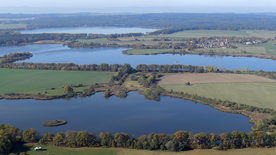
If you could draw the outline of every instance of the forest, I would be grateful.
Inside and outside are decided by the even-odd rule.
[[[250,29],[275,30],[276,24],[276,17],[272,15],[266,14],[226,14],[228,13],[220,14],[212,13],[208,14],[198,13],[161,13],[139,14],[125,15],[127,14],[112,15],[96,14],[80,13],[78,14],[30,14],[26,15],[18,14],[1,14],[1,17],[5,19],[20,18],[29,18],[29,20],[21,21],[4,20],[0,22],[2,24],[27,24],[28,29],[48,28],[55,27],[78,27],[83,26],[90,27],[105,26],[128,27],[139,27],[162,28],[160,29],[169,28],[178,28],[178,30],[197,30],[201,29],[210,30],[241,30]]]
[[[34,43],[38,41],[49,40],[64,42],[69,41],[74,41],[78,39],[92,39],[105,37],[105,35],[97,34],[88,34],[90,35],[84,34],[52,34],[48,33],[40,34],[22,34],[15,32],[0,32],[0,46],[7,46],[22,45],[27,44]]]

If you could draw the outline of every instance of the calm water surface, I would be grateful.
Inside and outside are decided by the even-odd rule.
[[[0,100],[0,124],[10,124],[20,128],[20,129],[35,128],[41,133],[50,132],[54,133],[59,131],[76,130],[86,130],[93,133],[98,134],[102,131],[108,131],[113,133],[118,132],[125,132],[137,136],[145,134],[149,134],[153,132],[170,134],[180,130],[191,131],[195,133],[204,132],[216,132],[214,133],[231,132],[234,130],[249,132],[251,129],[252,124],[249,123],[249,118],[239,114],[233,114],[222,112],[211,107],[186,100],[161,96],[161,102],[147,100],[141,95],[136,92],[131,92],[126,99],[119,98],[114,96],[106,100],[102,95],[102,93],[98,93],[93,96],[84,98],[77,98],[69,100],[61,99],[48,101],[26,100]],[[55,120],[60,119],[67,120],[69,124],[59,127],[43,127],[41,123],[48,120]]]
[[[276,71],[276,62],[275,60],[256,58],[223,56],[225,57],[216,56],[188,55],[174,55],[170,54],[152,55],[126,55],[122,54],[123,49],[124,50],[128,48],[98,48],[94,49],[86,48],[76,48],[72,49],[58,44],[47,44],[43,45],[32,45],[20,46],[4,47],[0,47],[0,55],[16,52],[23,52],[28,51],[33,53],[35,55],[30,59],[24,62],[49,63],[65,63],[88,64],[100,64],[104,63],[113,64],[130,64],[134,67],[139,64],[173,64],[196,65],[202,66],[209,65],[215,65],[219,67],[223,66],[224,68],[229,69],[240,69],[247,68],[251,70],[255,70]]]
[[[48,33],[70,33],[74,34],[79,33],[86,33],[103,34],[113,34],[118,33],[116,34],[131,33],[144,33],[156,31],[157,29],[139,28],[135,27],[129,28],[108,27],[69,27],[67,28],[52,28],[42,29],[26,30],[20,31],[21,33],[25,34],[29,34]]]

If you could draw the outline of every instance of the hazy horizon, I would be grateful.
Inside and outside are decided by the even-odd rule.
[[[0,0],[1,4],[0,9],[0,13],[74,13],[87,12],[110,13],[169,13],[167,12],[178,13],[262,13],[275,12],[276,8],[276,0],[265,0],[261,1],[257,0],[215,0],[196,0],[192,1],[184,0],[169,0],[171,1],[163,0],[119,0],[115,1],[107,0],[96,1],[82,0],[40,0],[10,0],[8,1]]]

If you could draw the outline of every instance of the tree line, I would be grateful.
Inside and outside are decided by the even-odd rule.
[[[198,13],[158,13],[138,14],[103,15],[92,14],[94,15],[88,14],[31,14],[26,15],[10,14],[1,14],[1,18],[34,18],[33,20],[29,20],[23,21],[19,20],[17,21],[8,21],[9,23],[26,24],[28,29],[48,28],[67,27],[78,27],[82,26],[87,27],[104,27],[108,26],[123,27],[139,27],[162,28],[171,28],[175,27],[182,28],[186,30],[200,29],[209,30],[240,30],[249,29],[254,30],[258,29],[267,30],[275,30],[276,24],[276,17],[272,15],[266,14],[218,14],[214,13],[210,14]]]
[[[203,66],[181,65],[149,65],[143,64],[137,65],[136,69],[132,68],[129,64],[120,65],[122,64],[104,64],[96,65],[98,64],[79,65],[72,63],[35,63],[24,62],[20,63],[12,63],[0,64],[0,68],[17,69],[23,69],[44,70],[56,70],[77,71],[108,71],[115,72],[119,71],[119,69],[127,70],[127,72],[157,72],[168,73],[189,72],[197,72],[201,73],[205,71],[205,70]],[[217,72],[218,70],[216,66],[205,66],[207,67],[215,68],[211,70],[213,71],[211,72]]]
[[[29,44],[39,41],[46,40],[50,40],[64,42],[72,42],[67,45],[74,47],[80,47],[80,45],[78,46],[77,45],[73,46],[77,39],[93,39],[100,38],[115,39],[119,37],[138,37],[144,35],[143,33],[136,33],[116,34],[112,34],[108,35],[102,34],[90,34],[82,33],[78,34],[62,33],[51,33],[31,34],[23,34],[16,32],[1,32],[0,30],[0,46],[11,46]],[[92,47],[97,47],[96,44],[94,46],[90,45]],[[85,46],[83,45],[83,47],[87,47]],[[66,44],[68,43],[63,43]]]
[[[58,33],[52,33],[34,34],[23,34],[11,32],[6,32],[8,33],[0,33],[0,46],[10,46],[28,44],[33,43],[38,41],[45,40],[63,41],[73,41],[79,39],[92,39],[105,37],[105,35],[101,34],[76,34]]]
[[[165,65],[149,64],[151,65],[145,64],[140,64],[136,66],[136,68],[131,67],[128,63],[123,65],[119,64],[103,64],[97,65],[99,64],[78,65],[73,63],[31,63],[23,62],[21,63],[0,63],[0,68],[15,69],[19,69],[42,70],[54,70],[77,71],[105,71],[118,72],[120,69],[127,70],[127,73],[139,72],[143,72],[145,73],[149,72],[170,73],[182,73],[186,72],[195,73],[206,73],[210,72],[217,73],[225,73],[246,74],[250,74],[267,77],[267,78],[276,79],[276,72],[266,72],[262,70],[256,71],[251,71],[246,68],[245,69],[237,70],[226,70],[222,68],[220,70],[217,66],[211,65],[202,66],[184,65],[179,64],[175,65]],[[26,55],[30,55],[27,52]]]
[[[83,65],[79,65],[72,63],[31,63],[23,62],[21,63],[14,63],[0,64],[0,68],[17,69],[21,69],[40,70],[55,70],[74,71],[104,71],[117,72],[121,69],[128,70],[130,73],[132,69],[132,67],[128,64],[123,65],[117,64],[110,64],[112,65],[106,64],[101,64],[99,65],[95,64]]]
[[[11,63],[22,60],[25,60],[30,58],[34,55],[33,54],[29,52],[26,52],[22,53],[13,53],[1,56],[0,59],[0,64]]]
[[[0,125],[0,153],[7,154],[15,150],[19,145],[23,145],[25,143],[38,143],[46,145],[51,145],[76,148],[79,147],[113,147],[134,149],[153,150],[183,151],[195,149],[215,149],[219,150],[236,149],[255,147],[271,147],[276,146],[276,132],[269,134],[263,131],[255,131],[247,133],[243,132],[234,131],[231,133],[222,133],[218,135],[214,133],[203,133],[193,134],[192,132],[184,131],[178,131],[170,135],[164,134],[157,134],[153,133],[137,137],[131,136],[126,133],[118,133],[112,134],[108,132],[101,133],[97,136],[94,134],[83,131],[76,132],[76,131],[59,132],[56,134],[46,133],[40,136],[36,130],[32,128],[22,131],[15,127],[8,125]]]

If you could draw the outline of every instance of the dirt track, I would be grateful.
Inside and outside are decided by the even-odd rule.
[[[161,79],[159,82],[160,85],[175,84],[185,84],[186,82],[197,83],[216,83],[235,82],[276,82],[276,80],[269,79],[267,78],[254,75],[242,74],[236,74],[216,73],[185,73],[183,74],[177,74],[167,75],[161,78]]]

